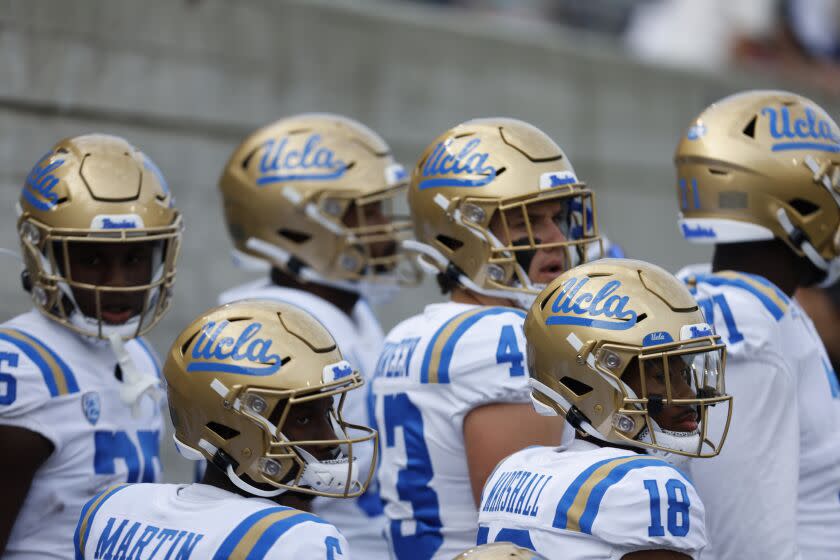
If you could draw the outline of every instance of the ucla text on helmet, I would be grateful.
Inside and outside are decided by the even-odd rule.
[[[256,182],[260,185],[294,181],[324,181],[337,179],[343,176],[347,169],[348,165],[344,160],[338,158],[334,150],[320,144],[322,140],[321,134],[312,134],[307,137],[302,148],[297,150],[288,148],[289,137],[268,138],[262,145],[262,155],[260,159],[259,175]]]

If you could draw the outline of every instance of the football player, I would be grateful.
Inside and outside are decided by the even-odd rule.
[[[394,161],[388,146],[377,134],[356,121],[332,114],[303,114],[278,121],[251,134],[235,149],[220,180],[227,226],[235,245],[235,262],[269,269],[267,277],[222,293],[219,304],[252,297],[300,305],[330,329],[344,355],[359,366],[363,376],[371,376],[385,336],[368,302],[372,298],[380,300],[394,293],[401,283],[412,280],[411,262],[399,255],[399,242],[410,233],[410,221],[395,219],[393,206],[408,184],[404,168]],[[356,500],[315,499],[311,509],[341,529],[359,557],[380,558],[387,557],[381,501],[373,489]],[[370,424],[364,392],[356,391],[347,396],[345,416],[355,423]],[[360,462],[370,461],[372,449],[358,446]]]
[[[541,414],[562,416],[577,431],[578,437],[557,447],[530,447],[503,459],[486,484],[480,505],[478,543],[508,541],[553,557],[560,551],[569,559],[607,558],[633,560],[672,560],[696,558],[705,545],[704,508],[689,478],[675,466],[689,457],[712,457],[721,450],[732,398],[724,394],[723,364],[724,346],[705,322],[700,309],[682,282],[660,268],[644,262],[624,259],[606,259],[578,267],[561,275],[538,296],[525,321],[533,404]],[[707,429],[709,414],[722,416],[724,429],[717,437]]]
[[[362,494],[374,471],[370,460],[361,471],[354,457],[356,446],[375,441],[376,431],[344,422],[342,411],[348,392],[363,386],[361,374],[342,357],[333,338],[317,320],[297,307],[275,302],[250,300],[233,303],[207,311],[189,325],[172,344],[164,369],[176,447],[189,459],[209,462],[202,483],[116,485],[90,500],[83,509],[74,536],[77,558],[178,558],[334,560],[350,558],[347,542],[337,528],[316,516],[278,503],[288,494],[314,494],[342,499]]]
[[[565,269],[584,260],[591,245],[599,246],[592,193],[580,182],[563,151],[544,132],[519,120],[495,118],[468,121],[442,134],[424,151],[411,176],[409,200],[417,241],[405,243],[437,279],[451,301],[427,306],[421,313],[402,322],[389,333],[377,365],[373,388],[375,416],[382,435],[379,483],[389,523],[387,536],[396,559],[449,559],[476,543],[477,507],[485,480],[500,459],[528,445],[560,443],[563,424],[537,416],[528,403],[525,346],[521,328],[525,313],[522,308],[536,296],[539,288]]]
[[[751,91],[728,97],[710,106],[696,118],[678,145],[675,157],[681,233],[689,241],[715,245],[711,268],[697,274],[695,267],[682,272],[706,316],[726,343],[729,355],[727,388],[736,400],[728,447],[718,458],[691,466],[694,482],[707,507],[710,539],[708,558],[840,558],[840,393],[827,354],[808,316],[791,297],[797,287],[835,281],[840,265],[840,129],[817,104],[796,94],[779,91]]]
[[[528,549],[520,547],[508,542],[501,542],[477,546],[472,548],[454,558],[454,560],[546,560],[546,557]]]
[[[160,371],[159,360],[142,337],[169,308],[182,225],[164,178],[151,160],[122,138],[95,134],[63,139],[38,161],[26,179],[19,202],[17,226],[25,265],[22,283],[31,296],[34,309],[0,324],[0,469],[6,486],[0,510],[0,554],[5,558],[70,558],[73,554],[69,539],[82,506],[92,495],[117,482],[155,482],[160,474],[159,447],[162,415],[156,402],[142,396],[156,393]]]

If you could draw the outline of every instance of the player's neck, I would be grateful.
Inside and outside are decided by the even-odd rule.
[[[713,272],[729,270],[762,276],[774,284],[791,298],[797,287],[809,283],[804,279],[807,271],[803,265],[803,259],[797,255],[786,245],[781,241],[775,240],[744,243],[723,244],[716,246],[712,264]]]
[[[644,451],[637,447],[609,442],[604,441],[588,435],[582,435],[578,433],[575,438],[584,441],[602,448],[613,448],[631,451],[637,453],[644,453]]]
[[[221,489],[241,496],[247,498],[254,498],[255,496],[243,490],[231,482],[227,475],[213,465],[208,464],[203,477],[201,483]],[[278,496],[269,499],[281,505],[304,511],[311,511],[312,496],[291,492],[287,492]],[[268,487],[264,489],[269,489],[272,487]]]
[[[231,482],[227,475],[217,468],[212,464],[208,463],[201,481],[201,483],[221,489],[247,498],[255,497],[253,495],[246,492],[235,485]]]
[[[270,279],[275,285],[304,291],[328,301],[337,307],[349,317],[352,317],[352,312],[359,298],[358,294],[338,288],[310,282],[303,282],[275,267],[271,269]]]
[[[462,287],[458,286],[453,288],[450,297],[450,302],[486,306],[497,306],[514,307],[513,301],[507,299],[480,294],[466,289]]]

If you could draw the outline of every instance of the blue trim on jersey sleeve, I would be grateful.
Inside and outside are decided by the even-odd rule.
[[[239,523],[222,543],[217,550],[213,557],[213,560],[227,560],[233,551],[250,528],[262,519],[269,515],[280,512],[289,510],[294,508],[281,506],[271,507],[256,512],[252,514]]]
[[[608,476],[594,487],[590,495],[583,513],[580,519],[580,527],[582,532],[588,534],[592,534],[592,526],[598,513],[601,503],[606,492],[609,488],[619,482],[630,472],[634,470],[650,466],[657,467],[669,467],[680,472],[672,465],[660,459],[650,458],[639,458],[639,459],[625,463],[612,470]]]
[[[483,545],[488,543],[489,535],[489,526],[482,526],[480,525],[478,529],[476,543],[478,545]]]
[[[769,280],[761,276],[756,274],[746,273],[739,273],[767,287],[772,289],[779,298],[786,304],[790,304],[790,297],[786,294],[777,286]]]
[[[261,535],[248,555],[246,560],[260,560],[264,559],[271,548],[288,530],[302,523],[311,522],[323,524],[327,524],[327,522],[313,514],[301,512],[301,513],[276,522],[269,526]]]
[[[558,504],[552,526],[556,528],[565,528],[568,523],[568,511],[573,504],[576,497],[581,487],[598,468],[610,462],[615,460],[615,458],[610,458],[595,463],[583,471],[571,484],[561,498]]]
[[[33,336],[17,329],[7,328],[26,340],[22,340],[0,331],[0,339],[14,345],[26,354],[28,358],[37,365],[52,397],[60,396],[61,392],[56,381],[55,373],[35,346],[36,344],[53,359],[58,366],[67,386],[67,394],[79,392],[78,384],[71,370],[61,358],[46,345]]]
[[[772,299],[755,287],[741,279],[722,278],[713,274],[703,274],[696,277],[698,283],[705,283],[711,286],[728,286],[740,288],[747,291],[756,297],[765,307],[778,322],[784,315],[786,310],[779,307]],[[764,285],[770,282],[750,274],[750,278]],[[778,292],[783,301],[788,302],[789,298],[781,292]],[[774,290],[779,290],[774,285]]]
[[[491,307],[478,312],[464,320],[452,333],[446,341],[441,351],[438,369],[438,383],[450,383],[449,369],[456,344],[466,331],[484,317],[511,312],[524,319],[527,314],[522,310],[506,307]],[[444,323],[435,333],[427,346],[421,369],[421,383],[429,383],[429,373],[430,365],[434,351],[437,345],[438,338],[448,325],[462,316],[474,310],[470,310],[457,314]]]
[[[142,337],[137,337],[135,339],[143,350],[144,350],[149,357],[153,364],[155,368],[155,372],[158,379],[161,379],[162,375],[162,369],[160,360],[158,355],[148,344]]]
[[[82,549],[82,540],[86,543],[87,543],[95,517],[102,505],[117,493],[130,485],[122,485],[115,487],[110,487],[98,493],[86,503],[81,512],[77,526],[74,535],[74,541],[76,556],[76,560],[83,560],[84,556],[84,552]],[[101,500],[91,512],[91,508],[105,493],[110,493],[108,496]],[[81,526],[87,518],[87,523],[84,534],[82,539]]]

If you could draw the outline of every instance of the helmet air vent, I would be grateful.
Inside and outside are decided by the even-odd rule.
[[[750,138],[755,139],[755,130],[757,118],[756,114],[745,127],[742,131],[744,135]]]
[[[201,331],[199,331],[201,330],[197,331],[184,342],[180,349],[181,356],[185,356],[188,348],[196,337],[198,336]]]
[[[593,388],[585,383],[571,377],[565,376],[558,381],[578,397],[581,397],[591,392]]]
[[[541,310],[544,310],[548,303],[553,297],[556,292],[563,288],[563,284],[558,284],[551,292],[544,297],[540,303]]]
[[[452,252],[456,251],[463,246],[463,242],[459,240],[445,235],[439,234],[436,238],[437,241]]]
[[[788,204],[799,213],[802,217],[807,216],[816,212],[820,209],[819,206],[809,201],[799,198],[795,198],[788,201]]]
[[[207,429],[208,429],[224,440],[228,440],[232,439],[240,434],[240,432],[234,429],[219,423],[215,422],[210,422],[206,425]]]
[[[287,239],[293,243],[297,244],[301,244],[307,241],[311,238],[311,235],[303,232],[283,228],[278,230],[277,229],[277,234],[282,237]]]

